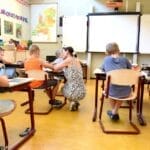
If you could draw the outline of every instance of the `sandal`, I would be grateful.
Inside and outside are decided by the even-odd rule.
[[[30,130],[30,128],[26,128],[23,132],[18,135],[21,137],[23,137],[29,134]]]

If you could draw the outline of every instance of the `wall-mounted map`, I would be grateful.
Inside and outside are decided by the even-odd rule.
[[[56,25],[57,13],[57,4],[33,4],[35,5],[31,5],[31,38],[33,42],[56,42],[57,40],[56,31],[57,23]]]

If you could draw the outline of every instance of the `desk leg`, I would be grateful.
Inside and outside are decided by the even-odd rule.
[[[29,103],[30,115],[31,127],[27,134],[28,135],[23,136],[22,139],[10,147],[9,146],[9,150],[15,150],[19,148],[17,147],[19,147],[24,143],[30,138],[34,135],[35,131],[35,123],[33,109],[33,97],[32,90],[30,87],[27,89],[28,93]]]
[[[96,79],[95,90],[95,101],[94,110],[93,119],[92,119],[94,123],[96,120],[97,116],[97,112],[98,98],[98,77],[96,75]]]
[[[31,126],[31,130],[34,130],[35,132],[35,122],[34,117],[33,104],[34,96],[33,92],[31,88],[30,87],[28,91],[29,103],[30,114]]]
[[[142,114],[143,104],[144,88],[144,79],[141,79],[141,82],[140,93],[137,103],[137,117],[140,124],[140,125],[144,125],[142,126],[146,125],[146,123]]]

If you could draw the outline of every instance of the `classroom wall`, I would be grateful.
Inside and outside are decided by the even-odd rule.
[[[10,38],[12,38],[16,40],[22,40],[20,39],[26,40],[30,39],[30,10],[30,6],[24,5],[20,3],[15,0],[3,0],[0,5],[0,12],[1,26],[1,32],[0,39],[3,39],[5,41],[9,41]],[[13,33],[11,34],[6,34],[4,31],[4,21],[8,21],[12,23],[13,25]],[[17,36],[16,38],[16,24],[20,24],[22,27],[22,36],[18,38]],[[5,11],[5,13],[2,13],[2,10]],[[19,18],[22,17],[22,19]]]
[[[31,4],[40,3],[57,3],[58,5],[58,17],[57,32],[58,34],[62,34],[62,27],[59,27],[59,17],[62,16],[74,16],[87,15],[88,13],[95,12],[102,12],[115,11],[112,9],[110,9],[105,6],[106,0],[31,0]],[[93,73],[93,72],[95,68],[100,66],[105,55],[104,54],[104,53],[80,53],[79,52],[78,57],[82,59],[90,60],[90,62],[88,62],[89,76],[90,77],[95,77]],[[54,54],[56,49],[61,48],[62,44],[62,37],[57,38],[58,42],[54,43],[37,43],[40,47],[42,50],[42,56],[44,59],[46,55]],[[139,1],[139,0],[125,0],[123,7],[118,11],[135,11],[136,9],[136,2]],[[150,2],[150,1],[146,0],[140,0],[140,2],[141,2],[141,6],[140,6],[142,13],[149,13],[150,15],[150,8],[149,10]],[[137,59],[137,61],[140,65],[144,63],[150,63],[149,61],[150,55],[139,55]],[[126,54],[126,57],[133,61],[133,55],[131,54]]]

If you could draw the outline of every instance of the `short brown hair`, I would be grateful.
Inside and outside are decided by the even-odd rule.
[[[119,47],[117,43],[113,42],[114,43],[108,43],[106,46],[106,51],[108,55],[115,54],[120,52]]]

